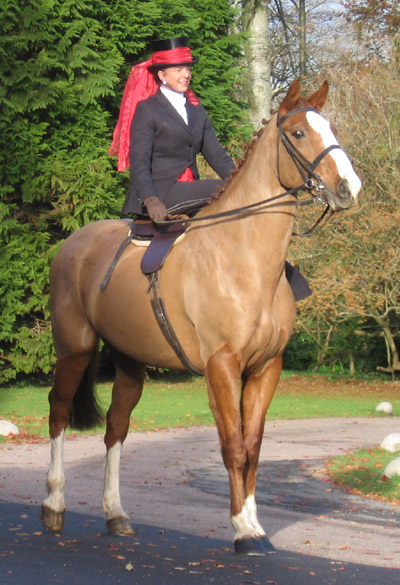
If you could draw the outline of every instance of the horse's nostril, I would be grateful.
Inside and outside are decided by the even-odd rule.
[[[349,184],[347,179],[342,179],[339,184],[337,188],[337,193],[339,197],[343,199],[347,199],[350,198],[351,192],[350,194],[350,189]]]

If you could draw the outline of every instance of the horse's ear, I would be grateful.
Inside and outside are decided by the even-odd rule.
[[[306,100],[314,108],[320,111],[325,104],[329,89],[329,83],[325,80],[319,89]]]
[[[296,78],[291,84],[285,97],[281,103],[279,109],[279,113],[282,117],[287,113],[293,110],[296,106],[300,97],[300,80]]]

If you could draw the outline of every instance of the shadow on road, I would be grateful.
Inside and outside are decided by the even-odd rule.
[[[104,534],[104,519],[68,512],[64,533],[56,535],[45,532],[39,521],[39,507],[0,501],[0,582],[4,585],[92,585],[128,584],[133,585],[197,585],[201,584],[226,585],[262,584],[289,585],[329,584],[342,585],[375,585],[379,582],[391,585],[399,582],[399,571],[341,562],[282,551],[266,557],[246,557],[235,555],[230,544],[223,541],[197,537],[177,531],[166,530],[161,527],[136,526],[136,534],[131,537],[113,537]]]

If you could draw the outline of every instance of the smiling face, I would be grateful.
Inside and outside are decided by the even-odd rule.
[[[159,71],[158,74],[160,80],[165,87],[173,91],[180,93],[186,92],[189,87],[190,82],[192,75],[192,71],[191,66],[185,65],[179,65],[177,66],[171,66]]]

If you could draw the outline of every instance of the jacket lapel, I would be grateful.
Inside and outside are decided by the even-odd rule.
[[[186,105],[186,109],[188,116],[188,128],[191,132],[194,126],[196,115],[196,107],[187,100]]]
[[[188,102],[190,108],[187,107],[188,117],[188,126],[166,97],[165,97],[160,90],[156,94],[156,98],[161,107],[165,110],[165,114],[172,118],[175,122],[179,123],[180,126],[185,128],[189,133],[194,121],[195,112],[190,111],[195,108]]]

